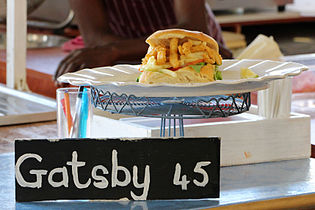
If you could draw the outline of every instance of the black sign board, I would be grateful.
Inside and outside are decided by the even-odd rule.
[[[219,198],[220,150],[220,138],[148,138],[146,139],[71,139],[49,140],[45,139],[23,140],[15,140],[16,198],[17,202],[47,200],[70,199],[116,199],[127,198],[131,200],[174,199]]]

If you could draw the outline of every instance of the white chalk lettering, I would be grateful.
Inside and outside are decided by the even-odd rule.
[[[111,179],[112,183],[111,182],[112,187],[121,186],[126,186],[130,183],[131,179],[131,176],[129,171],[126,167],[120,166],[118,164],[118,159],[117,161],[118,152],[115,150],[113,150],[112,153],[112,175]],[[125,174],[125,180],[121,181],[122,180],[118,180],[118,172],[121,171]]]
[[[20,167],[23,162],[27,159],[32,158],[34,158],[41,163],[42,159],[39,155],[30,153],[26,153],[28,154],[25,154],[20,157],[19,158],[16,163],[15,169],[16,175],[16,179],[19,185],[23,187],[37,188],[41,188],[42,184],[42,176],[47,174],[47,170],[30,170],[30,174],[35,175],[36,175],[36,181],[34,182],[27,182],[23,177],[20,171]]]
[[[182,175],[182,177],[179,176],[181,176],[181,166],[178,162],[175,167],[175,171],[173,179],[173,184],[176,185],[180,185],[182,190],[187,190],[187,186],[190,182],[191,181],[187,180],[187,175]],[[181,180],[179,179],[181,178]]]
[[[130,196],[135,200],[146,200],[148,196],[151,178],[150,177],[150,165],[145,165],[143,176],[139,176],[139,169],[137,165],[133,165],[132,170],[132,174],[130,169],[122,165],[119,165],[119,159],[117,150],[113,149],[112,151],[111,162],[112,171],[110,171],[103,165],[96,165],[91,169],[90,177],[86,177],[86,172],[80,176],[79,172],[79,168],[85,166],[89,169],[90,165],[86,166],[86,162],[82,161],[78,161],[78,155],[77,151],[73,151],[71,161],[65,161],[65,166],[53,168],[50,171],[41,169],[33,169],[29,171],[29,174],[36,176],[36,181],[30,182],[26,181],[22,174],[27,173],[22,171],[21,165],[28,159],[35,158],[40,164],[42,161],[42,157],[36,154],[29,153],[25,154],[18,158],[15,168],[16,172],[16,178],[19,185],[23,187],[37,188],[41,188],[44,175],[47,175],[47,181],[49,185],[55,188],[62,187],[69,188],[69,178],[70,168],[66,166],[71,166],[72,176],[74,186],[79,189],[88,188],[91,184],[96,188],[100,189],[120,187],[124,187],[128,185],[133,185],[135,190],[130,190]],[[204,164],[197,167],[196,172],[202,173],[203,172],[201,168]],[[208,180],[204,179],[201,183],[202,184]],[[28,164],[28,168],[31,165],[27,163],[23,164]],[[180,167],[178,173],[180,175]]]
[[[60,186],[68,187],[69,178],[68,177],[68,173],[66,167],[61,167],[63,168],[56,168],[50,171],[49,175],[48,176],[48,182],[51,186],[56,187],[62,187]],[[62,180],[58,182],[54,181],[53,178],[54,174],[56,174],[57,173],[61,173],[62,175]]]
[[[207,172],[201,167],[204,167],[209,165],[212,163],[209,161],[200,161],[202,162],[198,162],[195,167],[194,170],[195,173],[200,173],[203,177],[203,181],[199,182],[199,181],[194,179],[193,182],[196,186],[200,187],[204,187],[208,184],[209,180],[209,178]]]
[[[93,182],[93,185],[98,188],[100,189],[104,189],[108,187],[108,180],[103,176],[101,176],[97,175],[97,171],[100,170],[101,170],[104,175],[107,174],[108,174],[108,170],[103,166],[102,165],[98,165],[93,167],[92,172],[91,174],[93,179],[96,180],[96,181]],[[98,181],[100,182],[95,182]]]
[[[137,166],[133,166],[133,185],[137,188],[143,188],[143,192],[142,195],[138,196],[133,193],[132,191],[130,192],[131,196],[134,200],[146,200],[147,198],[148,193],[150,184],[150,168],[147,164],[145,168],[144,182],[141,185],[138,181],[138,170]]]
[[[86,163],[82,161],[77,161],[77,156],[78,156],[76,151],[73,151],[72,154],[72,161],[66,163],[66,164],[71,166],[72,167],[72,171],[73,179],[75,186],[80,189],[86,188],[90,185],[91,181],[90,177],[87,182],[85,184],[81,184],[79,181],[78,168],[84,166],[85,166]]]

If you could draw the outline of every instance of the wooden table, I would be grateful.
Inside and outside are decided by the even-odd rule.
[[[48,122],[44,122],[25,124],[18,125],[4,126],[0,126],[0,154],[3,153],[14,152],[14,139],[21,138],[56,138],[57,136],[57,128],[56,121],[50,121]]]

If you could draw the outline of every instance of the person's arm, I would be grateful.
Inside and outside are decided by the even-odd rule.
[[[186,29],[191,30],[200,31],[205,33],[209,32],[207,27],[206,18],[205,1],[203,0],[174,0],[174,10],[177,21],[177,27]]]
[[[105,0],[69,0],[71,9],[74,11],[76,20],[77,20],[81,35],[82,35],[86,47],[93,47],[107,44],[121,39],[119,37],[112,35],[109,29],[108,22],[108,18],[105,12]]]
[[[116,48],[116,51],[120,51],[115,53],[115,59],[128,60],[129,56],[132,60],[135,57],[143,56],[147,48],[147,45],[144,41],[145,38],[133,39],[126,39],[113,34],[110,30],[108,23],[108,17],[106,13],[106,6],[104,0],[70,0],[70,5],[74,12],[75,12],[81,34],[84,40],[86,47],[98,47],[107,45],[111,45],[111,48]],[[137,45],[137,48],[133,47]]]
[[[84,68],[90,68],[97,67],[114,65],[118,61],[139,61],[139,65],[141,62],[141,60],[144,56],[148,48],[144,38],[138,38],[140,39],[126,40],[122,40],[118,42],[113,42],[109,44],[93,47],[84,48],[73,51],[64,59],[60,63],[53,77],[54,80],[56,81],[58,77],[65,73],[74,72]]]
[[[122,60],[126,61],[135,60],[139,60],[140,63],[148,48],[148,46],[145,42],[145,37],[134,39],[125,39],[113,34],[110,30],[108,24],[108,18],[105,11],[106,11],[104,0],[70,0],[70,6],[75,12],[81,34],[84,40],[85,48],[73,51],[64,59],[60,63],[53,77],[55,80],[64,73],[73,72],[83,68],[87,68],[112,65],[117,61]]]

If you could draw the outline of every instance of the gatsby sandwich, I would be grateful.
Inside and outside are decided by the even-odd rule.
[[[143,59],[140,68],[141,74],[138,80],[141,83],[149,84],[164,83],[199,83],[210,82],[222,79],[220,72],[217,70],[217,66],[222,64],[222,59],[219,53],[219,48],[217,42],[209,36],[201,32],[191,31],[179,29],[169,29],[165,30],[161,30],[154,33],[145,40],[149,45],[149,47],[146,55]]]

